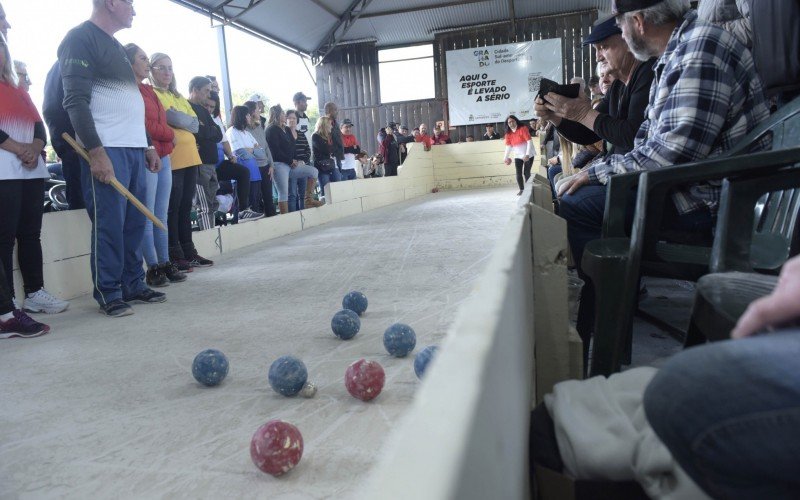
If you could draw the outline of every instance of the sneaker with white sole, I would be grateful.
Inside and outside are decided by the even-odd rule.
[[[37,313],[42,312],[49,314],[53,314],[60,313],[66,310],[70,305],[69,301],[59,300],[43,288],[31,294],[27,294],[24,300],[22,309],[27,312]]]
[[[264,213],[254,211],[250,209],[246,209],[238,213],[238,217],[240,221],[256,220],[264,217]]]
[[[13,311],[13,315],[9,320],[5,321],[0,320],[0,339],[5,339],[14,337],[27,338],[37,337],[45,334],[50,331],[50,327],[33,319],[24,312],[18,309]]]

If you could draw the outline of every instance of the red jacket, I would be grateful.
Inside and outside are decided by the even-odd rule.
[[[429,136],[426,134],[420,134],[420,136],[416,138],[415,137],[415,142],[419,142],[424,144],[425,145],[429,148],[433,145],[433,139]]]
[[[526,125],[520,124],[514,132],[509,128],[505,135],[505,144],[508,146],[514,146],[525,143],[531,140],[531,136],[528,128]]]
[[[150,85],[140,83],[139,88],[143,98],[145,106],[145,118],[146,130],[149,135],[159,157],[163,157],[168,155],[174,150],[174,132],[167,122],[166,113],[156,94]]]

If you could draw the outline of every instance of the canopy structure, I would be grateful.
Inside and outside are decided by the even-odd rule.
[[[209,16],[213,22],[234,27],[302,56],[311,58],[318,65],[336,46],[355,42],[372,41],[380,48],[432,42],[436,33],[470,26],[507,22],[513,25],[517,19],[549,15],[589,9],[609,10],[610,0],[268,0],[171,0],[174,2]]]

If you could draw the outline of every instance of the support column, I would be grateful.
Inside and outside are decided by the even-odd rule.
[[[232,107],[232,91],[231,91],[227,51],[227,45],[224,25],[221,24],[216,27],[217,33],[221,73],[221,96],[225,119],[230,120]]]

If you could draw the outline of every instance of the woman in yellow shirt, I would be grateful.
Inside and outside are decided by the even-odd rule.
[[[171,261],[182,271],[191,271],[191,267],[204,267],[213,265],[213,262],[198,255],[192,241],[191,221],[190,214],[197,181],[198,167],[201,162],[194,133],[199,130],[199,121],[188,100],[177,91],[171,58],[163,53],[153,53],[150,58],[150,78],[155,91],[167,114],[167,122],[175,133],[175,148],[171,154],[172,184],[168,212],[169,253]]]

